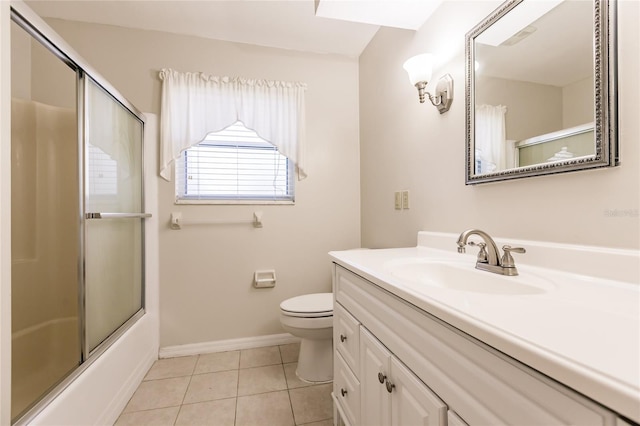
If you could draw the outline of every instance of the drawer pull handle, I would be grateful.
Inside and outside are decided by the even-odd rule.
[[[343,388],[341,388],[341,392],[340,390],[342,397],[345,397],[346,396],[348,392]]]
[[[384,383],[386,379],[386,375],[382,374],[384,373],[379,372],[378,375],[378,379],[381,384],[385,384]]]
[[[387,380],[386,383],[386,388],[389,393],[393,393],[392,392],[395,387],[395,385],[391,383],[391,382]]]
[[[347,340],[347,336],[346,336],[342,334],[340,336],[340,340],[341,342],[345,342]]]

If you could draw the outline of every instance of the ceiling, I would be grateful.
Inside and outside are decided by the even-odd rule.
[[[520,24],[519,29],[526,25],[533,29],[533,33],[513,44],[504,43],[498,46],[482,43],[484,33],[476,38],[476,58],[479,74],[511,80],[515,80],[562,87],[578,82],[593,75],[593,3],[581,1],[562,1],[556,7],[535,21]],[[499,26],[503,22],[498,22],[493,26]]]
[[[130,28],[161,31],[264,46],[313,52],[338,54],[353,57],[358,57],[381,26],[417,30],[444,0],[202,0],[40,0],[34,1],[26,0],[27,4],[42,17],[111,25]]]

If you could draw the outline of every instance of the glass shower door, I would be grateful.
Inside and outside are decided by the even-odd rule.
[[[11,22],[12,97],[11,102],[11,177],[12,337],[11,341],[12,361],[12,381],[11,416],[14,420],[19,417],[76,368],[81,362],[80,319],[78,309],[79,205],[76,70],[63,62],[14,22]]]
[[[87,105],[85,120],[85,134],[86,140],[84,156],[85,232],[85,282],[84,309],[86,318],[85,331],[85,350],[88,355],[115,331],[143,308],[143,219],[148,216],[143,213],[142,183],[143,179],[142,155],[143,125],[139,118],[123,106],[89,77],[85,76],[85,98]]]

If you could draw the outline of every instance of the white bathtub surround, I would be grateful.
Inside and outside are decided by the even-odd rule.
[[[402,279],[392,273],[391,265],[403,262],[410,264],[428,261],[450,262],[483,279],[494,274],[474,269],[477,254],[470,246],[465,255],[456,252],[458,234],[448,234],[421,232],[418,237],[419,246],[410,248],[331,252],[333,261],[348,268],[364,278],[445,322],[636,422],[640,421],[640,319],[639,308],[640,288],[638,274],[640,263],[640,250],[612,250],[605,248],[551,244],[496,238],[499,246],[506,243],[527,248],[527,254],[514,255],[520,275],[516,277],[494,276],[511,280],[517,285],[534,278],[546,281],[550,285],[537,294],[493,294],[477,291],[462,291],[432,286],[423,281]]]
[[[29,423],[33,425],[98,425],[113,424],[157,357],[157,349],[153,347],[157,342],[157,316],[146,315],[142,318],[105,352],[97,359],[55,399]]]

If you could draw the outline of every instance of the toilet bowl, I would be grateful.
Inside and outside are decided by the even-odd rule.
[[[300,349],[296,374],[302,381],[314,383],[325,383],[333,380],[333,353],[332,342],[333,320],[333,293],[318,293],[294,297],[283,301],[280,305],[281,312],[280,319],[284,330],[301,339]]]

